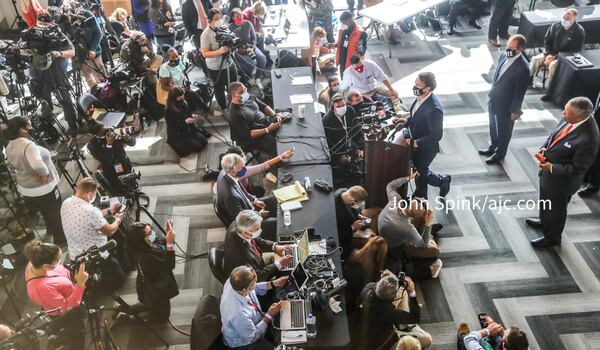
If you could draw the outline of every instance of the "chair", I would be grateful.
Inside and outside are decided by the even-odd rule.
[[[222,341],[220,312],[219,308],[220,304],[220,298],[213,295],[206,295],[201,298],[195,312],[191,325],[190,345],[192,350],[215,350],[226,349]]]
[[[549,69],[544,63],[541,63],[538,67],[535,73],[535,76],[539,76],[538,75],[541,69],[543,73],[542,80],[542,89],[545,89],[545,84],[548,78],[547,75],[547,73]]]
[[[229,223],[226,217],[220,212],[218,202],[218,198],[216,194],[213,194],[213,208],[217,216],[221,221],[226,228],[228,227]]]
[[[208,259],[210,268],[213,275],[216,278],[223,284],[224,284],[228,277],[224,270],[224,251],[222,247],[211,247],[208,252]]]
[[[89,108],[93,106],[97,108],[109,109],[100,102],[95,96],[88,92],[81,95],[77,101],[77,107],[79,112],[88,120],[91,116],[88,112]],[[125,112],[111,112],[102,113],[99,117],[98,115],[97,121],[102,123],[107,127],[116,127],[122,122],[125,117]]]

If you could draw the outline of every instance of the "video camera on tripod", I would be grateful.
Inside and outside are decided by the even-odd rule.
[[[216,34],[215,39],[220,47],[227,46],[231,53],[236,49],[241,47],[241,39],[237,36],[225,26],[215,28]]]
[[[17,84],[24,84],[28,82],[28,77],[25,73],[25,70],[29,68],[31,61],[31,57],[22,54],[20,48],[16,44],[9,42],[4,41],[0,47],[0,69],[10,69],[15,75]]]
[[[37,312],[33,317],[26,315],[26,318],[17,323],[15,327],[15,333],[8,338],[0,341],[0,350],[38,349],[39,343],[39,338],[54,331],[52,328],[54,320],[49,315],[62,310],[58,308],[50,310]]]
[[[71,278],[75,283],[74,277],[78,270],[81,264],[85,264],[85,268],[89,275],[88,283],[93,282],[97,282],[101,276],[100,265],[104,260],[109,251],[117,247],[117,242],[111,239],[105,244],[99,247],[95,245],[91,247],[84,252],[75,257],[70,264],[64,265],[71,273]]]
[[[21,40],[20,41],[19,48],[25,50],[29,50],[32,55],[32,63],[38,70],[47,70],[52,64],[53,59],[51,55],[51,51],[54,51],[66,44],[66,38],[62,33],[58,24],[52,23],[47,26],[37,26],[22,31],[20,35]]]

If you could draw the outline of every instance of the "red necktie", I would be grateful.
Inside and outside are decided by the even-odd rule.
[[[202,2],[202,0],[197,0],[198,14],[199,17],[201,22],[202,29],[206,29],[207,27],[207,18]]]
[[[251,240],[251,245],[252,249],[259,258],[262,258],[262,255],[256,244],[255,240]]]
[[[573,127],[573,124],[568,124],[561,132],[561,133],[556,136],[548,148],[549,149],[560,140],[566,136],[567,136],[570,131]]]

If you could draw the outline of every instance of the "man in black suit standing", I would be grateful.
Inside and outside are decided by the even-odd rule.
[[[540,172],[540,214],[539,219],[527,218],[526,223],[531,226],[542,229],[543,236],[530,242],[535,247],[547,247],[561,244],[561,237],[567,218],[567,207],[572,195],[577,191],[583,180],[585,174],[592,164],[597,154],[600,143],[600,135],[597,123],[592,116],[593,106],[592,102],[586,97],[577,97],[572,99],[567,103],[563,112],[563,118],[536,155],[539,162]]]
[[[243,177],[247,170],[244,160],[237,154],[226,154],[221,161],[222,170],[217,179],[217,204],[219,212],[224,218],[228,227],[242,210],[254,210],[265,219],[262,227],[267,237],[271,238],[275,237],[277,227],[276,210],[276,200],[273,195],[257,198],[249,193],[245,187],[240,183],[239,178]]]
[[[584,182],[586,186],[578,192],[579,196],[584,197],[589,197],[594,195],[600,191],[600,151],[596,157],[595,161],[584,178]],[[593,115],[595,120],[600,128],[600,91],[596,100],[594,113]]]
[[[486,164],[498,164],[506,155],[515,122],[522,115],[521,107],[528,84],[530,71],[528,62],[522,54],[526,44],[526,40],[524,36],[517,34],[510,37],[506,46],[506,51],[501,54],[494,74],[491,90],[488,94],[489,127],[491,143],[488,148],[479,150],[479,154],[487,156]]]
[[[409,145],[412,141],[412,146],[413,150],[411,156],[413,164],[420,174],[415,180],[416,188],[412,196],[427,199],[428,185],[439,187],[439,197],[445,197],[449,191],[451,179],[450,175],[444,175],[438,174],[430,170],[429,167],[439,152],[439,143],[443,134],[443,109],[440,101],[433,92],[437,84],[434,74],[430,72],[423,72],[418,74],[413,91],[414,94],[417,98],[410,107],[410,115],[404,127],[410,131],[410,138],[404,138],[405,144]]]
[[[272,241],[260,237],[262,232],[261,226],[262,218],[258,213],[252,210],[243,210],[237,215],[235,220],[228,228],[225,239],[224,248],[224,269],[226,274],[230,274],[233,269],[246,264],[252,267],[256,271],[258,282],[267,281],[276,275],[279,271],[293,260],[293,255],[283,256],[285,251],[290,251],[291,247],[287,245],[279,245]],[[263,252],[273,252],[282,257],[279,261],[266,261],[263,257]]]

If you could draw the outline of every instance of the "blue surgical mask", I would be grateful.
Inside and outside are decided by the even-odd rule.
[[[573,22],[570,20],[562,19],[561,22],[562,26],[566,28],[572,24]]]
[[[250,95],[246,90],[241,96],[241,100],[244,104],[245,103],[249,100],[250,96]]]
[[[336,107],[334,110],[336,115],[339,117],[341,117],[345,115],[347,110],[347,108],[345,105],[341,107]]]
[[[247,172],[247,166],[246,168],[245,166],[236,173],[236,177],[240,178],[245,176],[245,175]]]
[[[151,244],[155,242],[157,237],[156,233],[155,231],[151,231],[151,233],[149,237],[148,236],[149,241]]]

